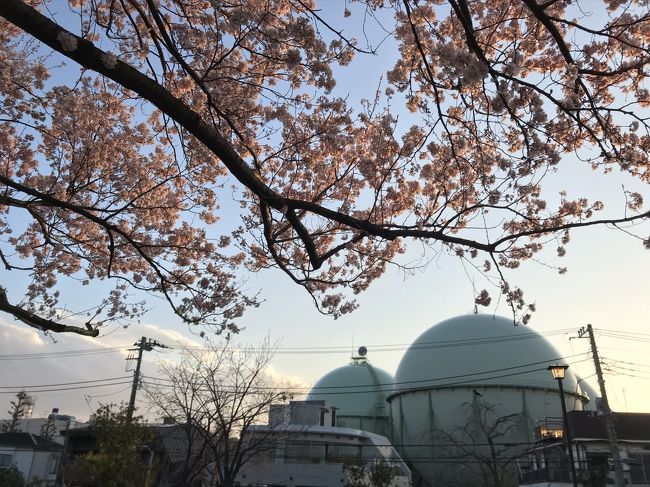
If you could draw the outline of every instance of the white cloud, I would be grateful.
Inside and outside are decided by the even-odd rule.
[[[57,406],[63,414],[72,414],[84,420],[100,402],[118,402],[128,400],[132,371],[125,371],[128,350],[142,335],[177,348],[180,341],[194,347],[200,343],[177,331],[162,328],[152,324],[135,325],[125,328],[117,325],[113,328],[108,327],[105,336],[94,338],[71,334],[53,334],[49,336],[20,323],[10,323],[0,317],[0,352],[5,358],[0,364],[0,384],[11,389],[0,389],[0,411],[6,411],[15,391],[31,386],[43,385],[46,391],[32,393],[36,398],[35,415],[46,413]],[[151,376],[157,375],[157,361],[162,355],[158,353],[144,353],[142,369],[144,374]],[[81,350],[100,350],[114,347],[124,349],[114,352],[109,350],[105,353],[91,354],[77,353]],[[76,383],[109,378],[121,378],[110,381],[81,384],[59,385],[53,384]],[[26,359],[18,354],[38,354]]]
[[[12,353],[17,353],[23,348],[31,350],[32,347],[42,347],[46,345],[41,333],[23,324],[15,325],[8,322],[4,319],[0,319],[0,341],[5,349],[11,344],[10,348]],[[5,353],[10,353],[6,350]]]
[[[177,345],[194,347],[195,346],[202,346],[203,343],[193,338],[190,338],[190,333],[188,330],[185,334],[171,329],[165,329],[153,324],[145,324],[137,327],[138,330],[148,330],[144,335],[156,339],[166,345],[171,346]]]
[[[287,387],[288,389],[295,388],[305,392],[309,387],[301,377],[296,375],[283,373],[277,369],[272,365],[268,365],[265,370],[265,374],[270,378],[273,383],[279,387]]]

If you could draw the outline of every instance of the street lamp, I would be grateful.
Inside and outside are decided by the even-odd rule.
[[[572,440],[569,427],[565,402],[563,384],[562,382],[565,377],[566,370],[570,366],[566,365],[552,365],[547,368],[547,370],[551,371],[553,378],[557,380],[559,389],[563,416],[564,432],[565,439],[568,452],[573,484],[574,487],[578,487],[577,478],[575,468],[572,446]]]

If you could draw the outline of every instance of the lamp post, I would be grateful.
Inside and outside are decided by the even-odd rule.
[[[569,427],[567,414],[564,395],[563,382],[562,382],[565,377],[566,370],[570,366],[566,365],[551,365],[546,370],[550,370],[553,378],[557,380],[559,389],[563,416],[564,430],[564,435],[568,452],[573,484],[574,487],[578,487],[577,479],[572,447],[572,440]]]

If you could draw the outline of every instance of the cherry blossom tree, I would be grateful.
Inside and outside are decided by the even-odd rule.
[[[650,247],[649,236],[631,232],[650,216],[641,194],[624,190],[627,206],[597,217],[603,202],[544,191],[544,178],[573,164],[586,164],[602,174],[621,170],[642,183],[648,183],[650,19],[646,0],[473,0],[360,0],[341,7],[340,21],[391,18],[386,41],[400,52],[382,80],[367,83],[379,89],[358,106],[336,91],[336,80],[346,76],[347,66],[379,51],[359,43],[365,31],[348,33],[312,0],[70,0],[65,14],[57,13],[49,0],[1,0],[0,5],[0,127],[2,235],[0,257],[6,269],[31,276],[23,301],[10,304],[8,282],[0,293],[0,309],[39,329],[96,336],[106,321],[143,312],[142,292],[161,295],[187,323],[212,323],[220,330],[236,330],[233,320],[257,300],[242,283],[240,269],[279,268],[312,296],[319,310],[337,316],[355,309],[354,295],[363,291],[415,240],[469,260],[495,280],[498,291],[525,322],[530,314],[521,290],[509,284],[503,272],[515,268],[550,244],[563,256],[572,230],[595,225],[619,227]],[[100,299],[86,310],[69,310],[70,298],[60,295],[63,280],[98,286]],[[227,228],[220,202],[234,198],[241,208],[240,226]],[[487,288],[477,294],[477,304],[489,305],[491,293]],[[74,313],[84,311],[85,326],[75,326]]]

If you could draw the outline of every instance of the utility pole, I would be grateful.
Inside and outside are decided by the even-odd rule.
[[[579,337],[584,338],[587,334],[589,339],[598,381],[601,395],[603,413],[603,417],[608,438],[610,451],[613,459],[615,470],[615,483],[616,487],[625,487],[625,482],[615,426],[613,421],[612,412],[609,405],[599,356],[593,332],[592,324],[588,324],[586,327],[582,327],[579,331]]]
[[[170,348],[156,341],[143,336],[139,341],[134,344],[137,349],[131,349],[131,351],[138,350],[138,355],[136,361],[136,367],[134,373],[133,382],[127,412],[127,422],[131,422],[135,406],[136,393],[140,383],[140,371],[143,353],[145,351],[152,351],[154,347],[165,348]],[[130,357],[125,360],[134,360]]]

